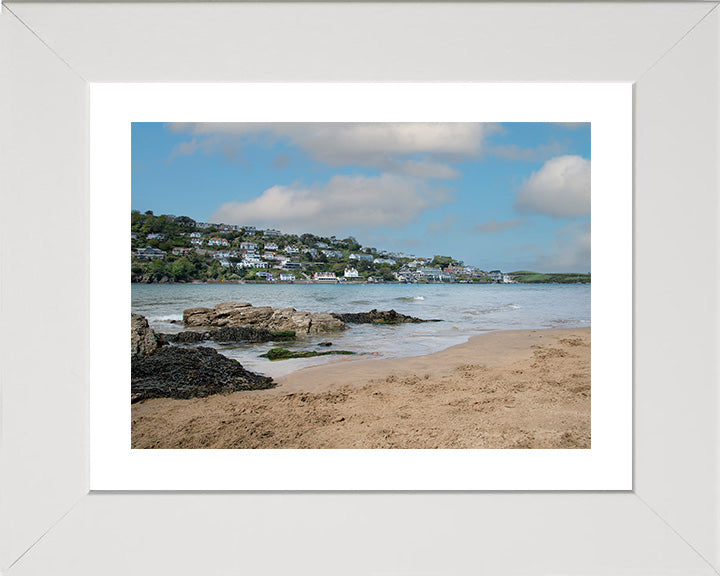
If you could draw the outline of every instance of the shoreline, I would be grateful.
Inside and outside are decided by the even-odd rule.
[[[277,379],[277,388],[185,400],[155,399],[132,405],[132,448],[573,448],[590,448],[590,353],[591,327],[529,330],[504,330],[474,335],[468,341],[428,355],[386,359],[351,359],[303,368]]]
[[[505,283],[501,282],[482,282],[462,281],[446,282],[438,281],[404,282],[395,281],[371,282],[365,280],[357,281],[348,280],[340,281],[328,281],[304,279],[291,281],[237,280],[203,280],[155,282],[140,282],[131,280],[131,285],[213,285],[230,284],[235,285],[242,284],[255,285],[290,285],[294,284],[301,285],[411,285],[450,285],[454,284],[487,286],[492,285],[500,285],[504,286],[513,285],[590,285],[592,282],[521,282],[517,281]]]
[[[487,365],[497,365],[512,359],[517,352],[525,349],[533,334],[540,333],[539,338],[558,336],[585,331],[590,334],[591,327],[580,327],[576,328],[557,328],[494,330],[470,336],[466,341],[429,354],[391,358],[371,358],[354,356],[340,357],[327,363],[304,367],[275,379],[278,385],[274,388],[250,393],[282,394],[329,391],[340,386],[352,386],[364,385],[363,381],[368,375],[379,378],[386,372],[410,370],[441,374],[447,373],[453,363],[479,349],[480,353],[473,361]]]

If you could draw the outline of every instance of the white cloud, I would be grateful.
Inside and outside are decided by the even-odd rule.
[[[474,227],[473,232],[488,234],[498,233],[509,229],[516,228],[526,223],[526,220],[522,219],[510,219],[512,220],[501,221],[493,220],[485,222]]]
[[[585,273],[591,271],[591,227],[590,222],[584,223],[575,223],[564,227],[557,233],[555,241],[551,249],[545,253],[539,256],[535,269],[546,272],[572,272]]]
[[[556,217],[575,217],[584,216],[590,213],[591,185],[591,162],[579,156],[566,155],[554,158],[547,161],[539,171],[533,173],[520,189],[516,198],[515,206],[518,212],[543,214]]]
[[[426,158],[430,156],[449,159],[458,159],[477,156],[484,152],[486,137],[497,130],[497,125],[478,123],[199,123],[195,124],[178,123],[169,125],[174,132],[188,133],[199,139],[196,146],[181,149],[182,143],[173,151],[174,155],[193,153],[199,148],[212,153],[223,147],[232,149],[245,139],[250,140],[260,139],[283,140],[306,151],[316,160],[331,165],[357,165],[402,173],[424,178],[442,179],[458,177],[458,173],[451,166]]]
[[[280,228],[284,231],[294,233],[309,232],[327,234],[344,234],[353,229],[368,229],[380,226],[395,228],[401,226],[428,210],[452,200],[452,196],[444,189],[426,186],[419,180],[393,174],[383,174],[377,177],[335,175],[326,185],[309,187],[297,186],[275,186],[266,190],[258,197],[246,202],[231,202],[225,204],[211,217],[212,221]]]

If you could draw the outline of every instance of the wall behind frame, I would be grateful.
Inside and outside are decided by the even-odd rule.
[[[88,92],[86,82],[73,72],[6,9],[0,13],[0,265],[0,383],[2,387],[2,449],[0,464],[0,572],[4,571],[87,492],[88,232],[88,185],[87,162],[88,138]]]
[[[720,120],[720,44],[720,10],[715,10],[635,84],[635,314],[634,491],[718,570],[720,566],[720,475],[717,467],[720,454],[720,430],[717,419],[720,397],[718,387],[719,305],[720,285],[718,274]],[[658,329],[659,318],[666,329]]]

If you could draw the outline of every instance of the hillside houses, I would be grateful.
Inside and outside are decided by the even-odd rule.
[[[302,270],[303,266],[303,264],[299,262],[295,262],[290,260],[285,260],[281,262],[280,266],[282,269],[291,270]]]
[[[166,257],[166,252],[155,248],[149,247],[136,250],[135,255],[138,259],[147,260],[162,260]]]
[[[285,234],[273,227],[258,231],[252,226],[194,221],[186,217],[179,217],[171,221],[167,217],[133,211],[131,235],[133,277],[180,277],[182,281],[227,279],[231,281],[254,280],[269,276],[257,275],[259,271],[277,270],[275,277],[282,275],[295,277],[294,282],[365,282],[372,278],[374,282],[416,283],[420,282],[501,283],[514,283],[513,275],[496,270],[487,273],[448,256],[436,256],[429,258],[362,246],[356,239],[319,236],[311,233]],[[180,258],[189,261],[174,265]]]

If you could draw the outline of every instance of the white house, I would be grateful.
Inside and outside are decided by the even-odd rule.
[[[256,243],[248,242],[244,242],[240,244],[240,248],[243,250],[255,250],[257,249],[257,245]]]
[[[194,238],[199,239],[197,238],[202,238],[202,234],[198,232],[194,232],[189,235],[191,237],[189,238]]]
[[[209,239],[208,244],[210,246],[229,246],[229,241],[223,238],[213,237]]]
[[[352,253],[354,254],[350,254],[349,259],[357,260],[361,260],[371,262],[374,260],[374,256],[370,254],[356,253]]]
[[[290,282],[294,282],[296,279],[295,275],[291,274],[280,274],[280,281]]]
[[[347,278],[359,278],[359,274],[357,270],[354,268],[346,268],[344,272],[344,277]]]
[[[373,261],[374,264],[384,264],[395,265],[396,261],[391,259],[383,258],[375,258]]]
[[[243,259],[240,264],[243,268],[252,268],[265,269],[270,267],[268,262],[257,260],[251,260]]]
[[[285,254],[299,254],[299,248],[295,246],[286,246],[284,250]]]
[[[203,243],[203,242],[202,238],[193,238],[189,241],[194,245],[202,245]]]
[[[268,242],[270,243],[266,243],[264,247],[266,251],[267,250],[278,250],[278,246],[277,244],[273,242]]]
[[[334,272],[316,272],[313,277],[313,280],[323,282],[337,282],[337,278]]]
[[[159,240],[165,239],[165,235],[163,234],[156,233],[152,233],[147,235],[147,239],[150,240],[156,239]]]
[[[263,233],[264,236],[280,236],[281,234],[280,230],[274,229],[265,229]]]
[[[418,271],[418,275],[421,280],[432,281],[449,282],[453,282],[454,278],[452,275],[442,271],[442,270],[435,268],[423,268]]]

